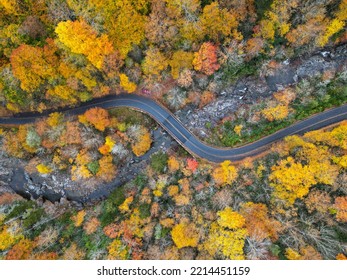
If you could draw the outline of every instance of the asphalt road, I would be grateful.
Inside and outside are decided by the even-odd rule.
[[[318,114],[290,126],[252,143],[242,146],[234,148],[220,148],[214,147],[202,142],[198,139],[169,111],[164,107],[153,100],[142,96],[131,94],[122,94],[115,96],[108,96],[85,103],[76,108],[62,108],[42,113],[23,113],[10,118],[0,118],[0,125],[14,125],[25,124],[34,122],[37,118],[46,116],[52,112],[56,111],[63,112],[67,115],[75,115],[82,114],[88,109],[95,107],[100,107],[106,109],[118,107],[128,107],[142,112],[149,115],[154,119],[183,147],[190,153],[203,159],[213,162],[221,162],[225,160],[238,161],[248,157],[255,156],[267,150],[271,144],[287,136],[295,134],[302,134],[308,131],[322,128],[347,119],[347,104],[341,106]]]

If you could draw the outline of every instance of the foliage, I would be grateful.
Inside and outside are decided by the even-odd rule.
[[[212,175],[217,185],[221,186],[229,184],[230,185],[237,177],[237,170],[235,166],[233,165],[231,165],[231,161],[225,160],[227,161],[222,162],[219,167],[215,168]]]
[[[217,213],[219,218],[217,221],[219,226],[224,227],[222,228],[232,229],[230,230],[241,228],[245,226],[245,218],[241,215],[238,213],[233,211],[231,208],[228,207],[221,211],[220,211]]]
[[[31,241],[27,239],[22,239],[15,245],[10,249],[6,256],[6,259],[9,260],[19,260],[28,259],[29,256],[34,246],[34,242]]]
[[[179,170],[180,168],[179,162],[177,160],[174,156],[170,156],[168,160],[168,168],[170,172],[174,172]]]
[[[245,224],[249,235],[256,239],[260,241],[266,238],[270,238],[273,240],[277,240],[278,236],[281,231],[281,224],[277,221],[269,217],[268,209],[266,205],[259,203],[248,202],[243,204],[240,211],[241,215],[245,218]]]
[[[86,213],[84,210],[80,210],[82,211],[79,211],[76,215],[71,218],[73,220],[74,224],[76,227],[80,227],[82,224],[84,220]]]
[[[49,167],[43,164],[40,164],[36,166],[38,172],[42,174],[48,174],[52,172],[52,169]]]
[[[133,153],[137,156],[141,156],[143,155],[150,149],[152,141],[150,132],[144,127],[140,127],[134,138],[136,139],[132,139],[132,149]]]
[[[7,250],[9,248],[17,241],[18,237],[17,237],[10,233],[6,227],[4,227],[0,233],[0,250],[3,251]]]
[[[136,91],[136,84],[132,82],[130,82],[128,76],[125,75],[125,74],[121,74],[119,75],[120,81],[120,85],[125,91],[129,93],[134,93],[132,92]]]
[[[61,42],[73,52],[73,53],[85,55],[88,59],[96,68],[101,69],[103,65],[104,57],[111,54],[114,51],[112,43],[109,40],[108,36],[104,34],[99,37],[92,27],[87,24],[84,20],[74,21],[70,21],[61,22],[58,24],[55,30],[58,36],[60,42]]]
[[[195,70],[200,71],[206,74],[207,75],[211,75],[217,70],[221,67],[218,63],[217,56],[217,46],[216,46],[209,42],[202,44],[198,52],[194,53],[193,65]]]
[[[101,131],[104,131],[110,124],[109,113],[105,109],[99,108],[94,108],[87,110],[82,117],[83,119],[84,117],[86,121],[91,124],[97,129]]]
[[[161,72],[166,69],[168,65],[168,61],[166,57],[157,49],[151,48],[146,52],[146,56],[142,64],[142,69],[144,74],[149,76],[154,75],[160,75]]]
[[[57,58],[54,53],[55,51],[52,41],[48,41],[48,44],[44,48],[36,47],[24,44],[20,46],[12,52],[11,57],[11,62],[13,74],[17,78],[21,81],[21,88],[26,91],[32,92],[45,82],[46,79],[52,79],[57,75],[55,67],[57,63]]]
[[[192,69],[193,55],[193,54],[188,52],[182,51],[176,51],[172,56],[171,61],[170,59],[169,64],[171,68],[171,74],[174,79],[178,79],[179,77],[180,72],[184,69]]]
[[[233,30],[237,31],[236,30],[238,24],[234,14],[226,9],[220,9],[218,2],[213,2],[209,5],[206,5],[203,10],[203,13],[201,17],[201,21],[203,33],[213,40],[218,42],[221,38],[230,36]],[[235,35],[238,33],[235,31]]]
[[[262,113],[267,120],[271,122],[275,120],[281,120],[285,119],[288,115],[289,114],[288,107],[284,105],[276,105],[278,106],[263,109],[262,112]]]
[[[173,227],[171,232],[172,238],[176,246],[180,249],[184,247],[196,247],[198,243],[199,239],[199,236],[193,223],[188,224],[184,223],[180,223],[178,224],[177,224]]]
[[[229,208],[225,209],[216,213],[221,217],[219,221],[211,224],[209,231],[209,236],[204,245],[205,248],[211,256],[218,254],[220,254],[228,259],[244,259],[243,246],[244,248],[244,241],[247,234],[247,230],[243,227],[244,225],[244,219],[241,215]],[[230,215],[237,218],[237,222],[230,221],[226,221],[223,219]]]
[[[337,221],[342,222],[346,222],[347,220],[347,197],[345,196],[343,197],[337,197],[333,206],[334,208],[337,212],[336,217]]]

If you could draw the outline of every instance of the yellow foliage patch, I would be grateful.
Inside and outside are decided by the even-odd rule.
[[[229,207],[228,207],[221,211],[220,211],[217,213],[219,217],[218,221],[219,226],[230,229],[237,229],[241,228],[245,226],[245,218],[240,214],[234,211]]]
[[[43,164],[40,164],[36,166],[38,172],[42,174],[48,174],[52,172],[53,170],[49,167]]]
[[[137,87],[136,84],[130,81],[129,80],[128,76],[124,74],[120,74],[119,76],[120,80],[120,85],[123,89],[129,93],[131,93],[135,92]]]
[[[179,249],[185,247],[196,247],[198,244],[199,239],[199,235],[194,224],[193,223],[189,224],[183,223],[181,223],[174,226],[171,232],[172,238],[175,244]]]

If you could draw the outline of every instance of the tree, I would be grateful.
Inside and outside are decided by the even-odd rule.
[[[178,79],[179,77],[180,72],[184,69],[192,69],[193,55],[192,53],[179,50],[179,51],[174,52],[170,61],[169,60],[169,64],[171,68],[171,74],[174,79]]]
[[[292,29],[286,34],[286,38],[290,44],[290,45],[294,47],[298,47],[311,43],[311,42],[316,43],[316,42],[322,35],[325,29],[325,21],[323,16],[318,14],[316,17],[309,19],[306,23],[302,24],[299,24],[296,28]]]
[[[193,65],[195,70],[200,71],[207,75],[212,75],[212,74],[221,67],[218,63],[217,54],[218,47],[209,42],[207,42],[202,44],[198,52],[194,53]]]
[[[132,137],[131,141],[132,145],[131,145],[133,153],[137,156],[141,156],[143,155],[150,149],[152,141],[150,132],[145,127],[141,126],[134,126],[132,127],[133,133],[129,131],[130,138],[131,137]]]
[[[268,213],[268,209],[266,205],[259,203],[249,202],[242,204],[241,208],[240,213],[245,219],[245,225],[250,236],[254,239],[261,241],[266,238],[270,238],[274,241],[278,240],[278,235],[281,230],[281,224],[277,221],[269,217]]]
[[[345,24],[346,23],[336,18],[332,20],[331,21],[326,28],[325,32],[320,38],[319,36],[318,42],[319,46],[323,47],[324,46],[327,44],[330,38],[331,37],[338,32],[344,28]]]
[[[274,193],[275,197],[279,198],[285,201],[290,205],[294,204],[295,200],[298,198],[302,198],[307,195],[311,186],[317,183],[316,179],[308,166],[300,163],[296,163],[292,157],[288,157],[285,159],[280,161],[277,165],[272,167],[272,172],[269,177],[270,181],[273,183],[269,184],[275,189]]]
[[[22,24],[18,31],[22,34],[23,34],[27,35],[33,39],[37,39],[46,35],[46,32],[45,27],[41,21],[35,16],[28,16]]]
[[[220,211],[217,213],[218,217],[218,220],[217,221],[219,226],[230,229],[236,229],[244,227],[245,225],[246,220],[245,219],[242,215],[234,211],[229,207],[226,207],[224,210]]]
[[[112,44],[109,40],[107,35],[104,34],[100,36],[97,35],[96,31],[83,20],[75,21],[69,21],[59,23],[54,31],[57,33],[59,41],[63,43],[67,47],[74,53],[79,54],[84,54],[87,58],[96,68],[101,69],[103,65],[104,61],[104,57],[113,53],[114,49]]]
[[[51,96],[57,98],[61,100],[68,101],[71,103],[75,103],[79,100],[76,99],[76,96],[77,92],[73,89],[67,85],[56,85],[56,86],[52,88],[47,91],[47,97],[50,98]]]
[[[119,76],[120,80],[120,85],[125,91],[129,93],[132,93],[137,90],[135,89],[137,88],[136,84],[130,81],[129,80],[128,76],[124,74],[120,74]]]
[[[42,164],[40,164],[36,166],[37,170],[40,174],[48,174],[52,172],[52,169],[46,165]]]
[[[7,250],[9,248],[18,240],[19,236],[16,236],[9,232],[8,228],[6,226],[1,230],[0,235],[0,250],[3,251]]]
[[[237,178],[237,170],[235,166],[231,165],[231,162],[229,161],[225,161],[221,163],[219,167],[215,168],[212,174],[212,176],[215,181],[217,185],[221,186],[225,185],[230,184]]]
[[[6,256],[6,260],[24,260],[29,258],[31,252],[34,247],[34,242],[26,238],[21,240],[11,248],[8,252]]]
[[[20,46],[12,52],[10,59],[13,73],[15,77],[21,81],[21,88],[26,91],[32,92],[42,85],[46,79],[51,79],[57,76],[56,69],[57,57],[55,56],[54,51],[51,41],[47,41],[50,43],[45,48],[35,47],[24,44]]]
[[[337,197],[333,206],[337,213],[336,214],[336,220],[340,222],[345,223],[347,222],[347,196],[343,196],[345,197]]]
[[[166,69],[168,65],[168,61],[167,59],[158,49],[154,48],[150,48],[146,53],[146,56],[143,63],[142,64],[142,69],[144,74],[148,76],[155,75],[159,76],[162,71]]]
[[[126,58],[128,52],[132,49],[133,45],[139,45],[145,37],[145,26],[147,19],[145,15],[148,11],[148,2],[143,0],[129,0],[115,1],[111,0],[101,1],[95,1],[93,0],[92,3],[97,12],[104,18],[102,23],[106,29],[109,35],[109,39],[113,44],[114,48],[118,50],[122,58]]]
[[[295,12],[298,5],[300,1],[294,0],[283,0],[285,1],[274,0],[271,5],[269,10],[265,12],[264,17],[260,22],[260,26],[259,35],[266,39],[270,41],[274,40],[276,35],[283,37],[289,32],[291,25],[289,21],[291,16],[293,12]]]
[[[170,156],[168,160],[168,167],[170,171],[171,172],[175,172],[179,170],[180,166],[179,162],[177,160],[174,156]]]
[[[188,158],[187,161],[187,167],[190,171],[195,172],[196,169],[198,168],[199,164],[196,160],[192,158]]]
[[[21,5],[25,4],[21,2],[23,1],[13,0],[0,0],[0,4],[4,9],[7,14],[14,15],[18,15],[23,13],[23,8],[25,8]]]
[[[108,247],[109,259],[120,260],[127,260],[129,255],[127,246],[124,244],[123,244],[121,240],[117,238],[112,241]]]
[[[285,119],[288,115],[289,113],[288,106],[280,104],[274,107],[270,107],[266,108],[261,111],[262,115],[269,121],[271,122],[275,120],[281,120]]]
[[[310,214],[316,211],[319,213],[323,214],[328,212],[329,208],[331,208],[331,199],[328,193],[322,191],[316,190],[312,190],[305,199],[305,204],[307,208],[307,209]]]
[[[95,217],[94,217],[89,220],[85,222],[83,229],[84,229],[87,235],[90,235],[96,232],[97,229],[99,228],[100,224],[99,220]]]
[[[53,128],[57,127],[59,125],[63,122],[63,114],[58,112],[55,112],[50,114],[47,120],[47,124]]]
[[[195,226],[193,223],[186,223],[180,222],[182,223],[177,224],[173,227],[171,232],[172,238],[176,246],[180,249],[186,247],[196,247],[198,244],[199,239],[199,235]]]
[[[108,135],[105,139],[105,144],[99,148],[99,152],[104,155],[106,155],[110,153],[115,145],[116,144],[114,140],[109,136]]]
[[[160,152],[153,154],[151,157],[151,162],[150,164],[153,170],[159,173],[163,173],[164,172],[167,165],[167,162],[168,158],[167,154],[166,154],[162,152]]]
[[[82,149],[77,155],[75,161],[76,164],[72,166],[71,170],[71,174],[72,180],[76,180],[87,179],[91,177],[92,177],[92,173],[89,170],[87,166],[91,161],[91,159],[90,155],[86,149]]]
[[[74,223],[75,227],[79,227],[82,226],[84,219],[86,215],[86,211],[84,210],[80,210],[82,211],[79,211],[76,215],[71,218],[71,219]]]
[[[106,182],[109,182],[113,180],[117,173],[117,169],[115,165],[114,165],[112,161],[113,161],[112,156],[108,155],[107,156],[103,156],[99,161],[99,169],[97,173],[97,177],[102,178],[100,179]]]
[[[107,110],[100,108],[94,108],[87,110],[82,116],[82,123],[84,119],[89,123],[93,125],[97,130],[104,131],[111,123],[110,119],[109,118],[109,114]]]
[[[262,52],[264,47],[265,43],[263,39],[258,37],[259,38],[251,38],[247,40],[245,48],[245,51],[248,59],[250,59],[257,56],[258,54]]]
[[[62,258],[64,260],[81,260],[84,258],[85,254],[85,253],[82,249],[78,248],[77,244],[73,242],[68,248],[64,248],[64,252]]]
[[[171,2],[159,0],[151,0],[151,11],[146,22],[145,27],[145,33],[146,37],[150,43],[158,47],[159,49],[167,51],[171,50],[178,41],[179,40],[178,31],[179,20],[176,20],[168,15],[167,3],[169,6]]]
[[[244,227],[245,223],[245,219],[241,215],[234,211],[230,208],[225,208],[227,209],[217,212],[219,219],[215,222],[212,223],[209,229],[209,236],[205,241],[203,245],[206,251],[212,256],[219,255],[223,256],[228,259],[235,260],[240,260],[244,259],[244,254],[243,249],[245,242],[245,238],[247,234],[247,231]],[[231,221],[230,218],[236,219]]]
[[[201,17],[201,21],[203,33],[216,42],[220,42],[222,38],[228,37],[234,29],[236,35],[237,33],[236,28],[237,30],[238,23],[235,16],[231,12],[226,9],[220,9],[217,1],[205,6]]]

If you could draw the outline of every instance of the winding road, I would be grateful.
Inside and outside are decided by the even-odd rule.
[[[34,122],[37,118],[48,116],[51,112],[57,111],[65,113],[67,115],[75,115],[82,114],[87,110],[94,107],[100,107],[106,109],[121,107],[128,107],[142,112],[149,115],[154,119],[184,148],[190,153],[205,160],[218,163],[225,160],[238,161],[248,157],[255,156],[267,150],[271,144],[287,136],[295,134],[302,134],[308,131],[322,128],[342,121],[347,119],[347,103],[341,106],[315,115],[309,118],[299,122],[252,143],[242,146],[234,148],[221,148],[213,147],[197,139],[171,112],[161,105],[153,100],[143,96],[132,94],[123,94],[119,95],[107,96],[99,99],[95,99],[75,108],[62,108],[42,113],[26,113],[18,114],[13,117],[5,118],[0,118],[0,125],[17,125],[30,123]]]

